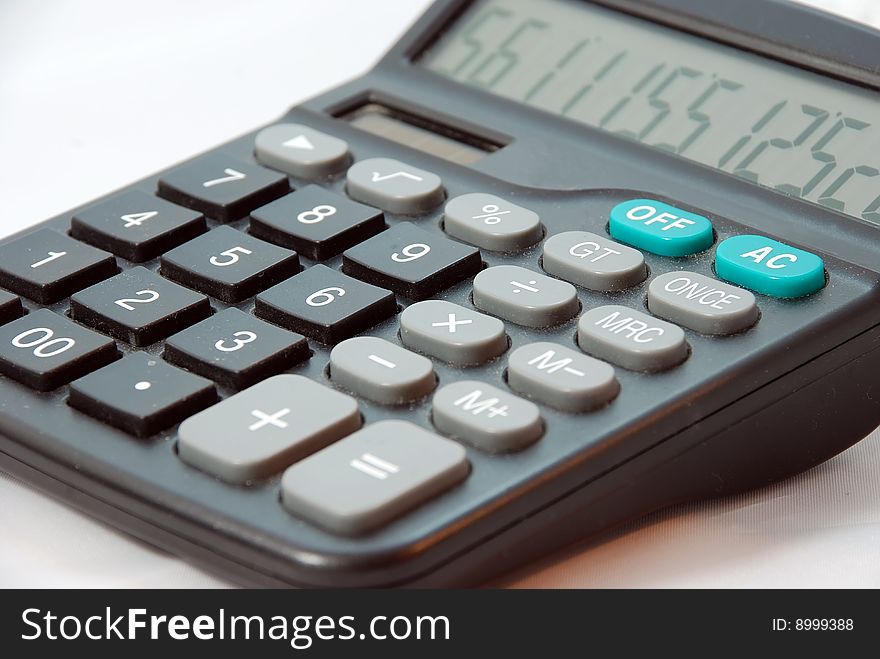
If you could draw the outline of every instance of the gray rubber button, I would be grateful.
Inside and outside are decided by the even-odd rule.
[[[438,300],[428,300],[408,306],[402,313],[400,318],[401,330],[400,334],[403,345],[453,364],[462,366],[482,363],[501,355],[508,347],[508,340],[503,323],[499,320],[450,302]]]
[[[464,380],[442,387],[433,397],[432,416],[435,427],[443,433],[460,439],[485,452],[498,453],[517,451],[531,445],[543,435],[543,424],[539,410],[535,404],[482,382]]]
[[[370,205],[376,206],[393,213],[414,214],[430,211],[441,203],[445,194],[441,179],[437,175],[396,160],[385,158],[373,158],[358,162],[349,168],[347,176],[347,193],[354,199]]]
[[[512,252],[524,249],[538,242],[543,234],[540,218],[535,212],[486,193],[472,193],[456,197],[446,204],[444,219],[444,229],[449,235],[488,250]]]
[[[631,370],[652,372],[664,370],[677,365],[687,359],[689,351],[685,336],[681,328],[638,311],[619,305],[609,305],[592,309],[581,316],[578,323],[578,343],[583,350],[597,357]]]
[[[333,174],[344,168],[349,162],[349,146],[345,141],[303,125],[285,123],[267,127],[260,131],[255,138],[255,154],[258,161],[267,166],[300,178],[315,179]]]
[[[518,266],[505,265],[492,267],[482,271],[474,278],[473,301],[475,306],[483,310],[518,324],[530,327],[546,327],[566,321],[578,313],[579,305],[575,288],[570,284]]]
[[[292,513],[333,532],[352,535],[367,532],[387,523],[464,480],[470,471],[463,447],[411,423],[399,420],[387,420],[372,424],[346,438],[290,467],[283,476],[281,487],[283,506]]]
[[[554,235],[544,242],[541,264],[546,272],[565,280],[588,289],[605,292],[623,290],[640,283],[647,277],[647,270],[642,253],[635,249],[618,243],[593,233],[580,231],[571,231]]]
[[[701,333],[715,335],[731,334],[745,330],[755,324],[759,315],[755,297],[751,292],[693,272],[679,271],[664,274],[657,277],[650,283],[648,291],[648,307],[652,313]]]
[[[282,374],[267,379],[185,420],[179,427],[178,451],[181,458],[189,464],[233,483],[244,483],[280,472],[292,463],[357,430],[362,424],[356,401],[351,397],[298,375]]]
[[[330,374],[333,381],[359,395],[383,404],[401,404],[423,397],[436,387],[436,377],[430,360],[378,337],[356,337],[343,341],[334,347],[330,355]]]
[[[509,386],[519,393],[561,410],[573,412],[586,412],[605,405],[618,395],[620,387],[613,368],[608,364],[555,343],[537,342],[518,348],[510,355],[507,374]]]

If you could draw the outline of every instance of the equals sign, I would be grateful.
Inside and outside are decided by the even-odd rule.
[[[399,466],[377,457],[369,453],[363,453],[359,459],[354,459],[349,462],[350,466],[368,475],[380,480],[384,480],[390,475],[399,472],[400,468]]]

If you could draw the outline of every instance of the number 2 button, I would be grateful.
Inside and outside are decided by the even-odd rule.
[[[265,242],[229,227],[221,226],[163,255],[161,262],[161,273],[191,288],[195,288],[224,302],[231,303],[239,302],[297,273],[300,268],[297,253]]]
[[[206,297],[162,278],[144,267],[138,266],[76,294],[71,299],[71,317],[76,320],[136,346],[146,346],[210,315],[210,305]]]

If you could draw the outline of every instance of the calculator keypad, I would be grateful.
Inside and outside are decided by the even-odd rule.
[[[458,438],[487,453],[503,453],[521,450],[534,443],[543,435],[544,427],[539,409],[535,404],[484,382],[465,380],[446,385],[437,391],[432,400],[432,420],[436,428],[444,434]]]
[[[292,513],[333,532],[351,535],[365,533],[381,526],[463,481],[468,476],[469,468],[465,450],[458,444],[406,421],[388,420],[372,424],[290,467],[283,476],[281,488],[283,505]]]
[[[506,252],[516,252],[533,245],[541,239],[543,231],[539,215],[533,211],[509,202],[494,195],[483,193],[470,193],[453,198],[446,204],[444,214],[444,229],[449,235],[487,250]]]
[[[396,160],[387,158],[372,158],[357,162],[349,168],[347,175],[347,192],[352,198],[369,205],[378,207],[390,212],[406,215],[413,215],[430,211],[442,202],[445,194],[441,179],[437,175]]]
[[[580,308],[575,288],[570,284],[518,266],[501,265],[489,268],[479,273],[474,279],[473,299],[474,305],[484,311],[521,325],[538,328],[556,325],[575,316]]]
[[[755,298],[750,292],[694,272],[678,271],[663,274],[652,280],[648,288],[648,307],[652,314],[704,334],[717,335],[733,334],[749,328],[757,322],[759,314]]]
[[[54,303],[89,285],[112,276],[118,271],[114,257],[110,254],[75,240],[53,229],[40,229],[6,244],[0,247],[0,285],[8,289],[42,304]]]
[[[22,316],[23,311],[21,299],[17,296],[0,289],[0,325],[4,324]]]
[[[255,310],[257,315],[269,321],[300,333],[326,344],[333,344],[376,325],[395,314],[397,309],[395,298],[391,292],[360,281],[323,265],[316,265],[258,295]]]
[[[507,350],[509,342],[503,323],[499,320],[453,303],[441,300],[426,300],[407,307],[402,313],[400,319],[400,337],[403,344],[415,350],[459,366],[475,365],[491,360]]]
[[[164,338],[210,315],[211,311],[210,304],[205,296],[169,281],[141,266],[137,266],[101,283],[75,294],[71,299],[71,318],[135,346],[145,346]]]
[[[38,391],[49,391],[69,382],[118,358],[117,346],[113,340],[86,328],[46,309],[40,309],[0,327],[0,372]]]
[[[221,226],[165,254],[161,259],[161,271],[162,275],[228,303],[240,302],[275,284],[292,276],[301,270],[296,253],[258,239],[227,226]]]
[[[348,274],[382,287],[413,300],[422,300],[478,273],[482,263],[478,249],[441,237],[408,223],[402,223],[346,251],[343,255],[343,270]]]
[[[314,260],[325,260],[385,230],[384,214],[377,209],[355,202],[316,185],[308,185],[251,212],[250,233],[254,236],[291,249],[295,249],[299,254]]]
[[[242,389],[283,371],[309,358],[310,352],[305,338],[301,335],[282,329],[235,308],[229,308],[168,338],[165,344],[164,356],[166,360],[231,388]]]
[[[594,291],[605,292],[621,291],[632,287],[647,279],[647,269],[644,257],[639,251],[590,232],[580,231],[568,231],[551,236],[545,241],[542,254],[542,267],[548,273],[571,283]]]
[[[630,308],[619,305],[608,305],[591,309],[582,315],[578,322],[578,344],[584,351],[597,357],[631,370],[650,372],[660,371],[676,366],[688,358],[689,348],[683,331],[679,327]]]
[[[134,262],[143,262],[156,257],[168,250],[197,236],[207,230],[204,216],[200,213],[169,202],[139,190],[126,191],[77,212],[71,222],[71,236]]]
[[[174,169],[162,176],[158,184],[158,194],[167,200],[197,211],[222,222],[228,222],[245,216],[254,209],[267,203],[289,191],[289,183],[286,175],[261,167],[241,161],[221,153],[211,153]]]
[[[229,482],[242,484],[280,472],[290,464],[357,430],[362,424],[357,402],[349,396],[297,375],[282,374],[271,377],[185,420],[180,426],[178,448],[180,457],[189,464]]]
[[[217,397],[213,384],[203,378],[174,367],[146,353],[135,352],[114,363],[71,383],[69,403],[73,407],[138,437],[145,437],[158,433],[215,402]]]
[[[270,126],[260,131],[255,138],[255,156],[262,164],[300,178],[315,179],[331,175],[343,169],[348,163],[350,158],[348,145],[345,141],[301,124],[290,124],[286,123]]]

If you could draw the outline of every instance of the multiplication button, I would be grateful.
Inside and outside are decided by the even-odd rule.
[[[493,195],[482,193],[472,193],[459,196],[446,203],[444,218],[444,230],[451,236],[488,250],[507,252],[512,252],[524,249],[538,242],[542,235],[542,226],[539,216],[535,212],[512,203]]]
[[[352,198],[367,204],[378,207],[393,213],[408,215],[430,211],[441,203],[445,194],[441,179],[437,175],[390,158],[372,158],[357,163],[350,167],[347,174],[347,192]]]
[[[446,435],[459,438],[481,450],[492,453],[500,453],[521,450],[538,440],[543,435],[543,422],[537,406],[530,402],[482,382],[465,380],[444,386],[433,396],[432,417],[435,427]]]
[[[542,262],[543,269],[550,274],[582,287],[601,292],[621,291],[641,283],[648,275],[643,255],[638,250],[625,246],[593,233],[580,231],[570,231],[554,235],[546,240],[543,247]]]
[[[503,323],[499,320],[450,302],[439,300],[428,300],[411,305],[402,312],[400,320],[401,327],[400,334],[403,344],[413,349],[459,366],[474,365],[488,361],[503,353],[508,347],[508,340]]]
[[[648,292],[648,306],[650,311],[656,315],[704,334],[719,335],[731,334],[745,330],[755,324],[759,315],[754,295],[747,291],[693,272],[680,271],[660,275],[651,282]]]
[[[282,500],[284,507],[292,513],[331,531],[344,534],[359,534],[375,529],[447,490],[465,479],[470,471],[465,450],[458,444],[405,421],[387,420],[370,425],[289,468],[282,478]]]
[[[474,279],[473,299],[474,305],[482,310],[521,325],[540,328],[554,325],[566,321],[575,315],[580,308],[575,288],[570,284],[518,266],[505,265],[488,268],[479,273]]]
[[[668,369],[688,359],[689,350],[684,333],[679,327],[620,305],[609,305],[592,309],[581,316],[578,323],[578,343],[584,351],[597,357],[631,370],[653,372]]]

